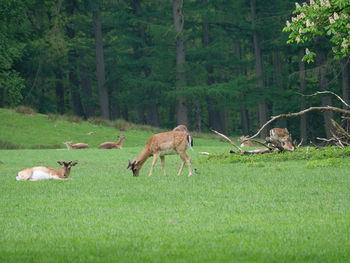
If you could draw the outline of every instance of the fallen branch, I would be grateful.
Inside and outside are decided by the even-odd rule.
[[[303,110],[299,112],[286,114],[282,114],[275,116],[274,116],[259,129],[258,132],[251,137],[248,137],[244,140],[250,140],[258,136],[265,127],[274,121],[280,118],[284,118],[293,117],[299,116],[312,111],[334,111],[350,115],[350,111],[335,107],[331,106],[327,106],[323,107],[311,107],[307,109]]]
[[[240,153],[243,153],[243,150],[239,147],[230,139],[226,136],[212,129],[211,130],[211,131],[222,137],[232,145],[239,150]]]
[[[342,135],[348,140],[350,140],[350,137],[349,133],[346,132],[338,123],[333,120],[335,119],[331,119],[332,125],[336,128],[338,132]]]

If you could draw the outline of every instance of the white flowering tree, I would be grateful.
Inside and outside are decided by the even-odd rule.
[[[312,41],[316,37],[322,35],[326,35],[333,45],[332,50],[336,59],[348,56],[350,53],[350,0],[310,0],[309,4],[305,2],[301,4],[296,3],[296,8],[293,12],[294,15],[291,20],[286,22],[286,27],[282,28],[284,32],[290,32],[289,39],[286,43],[291,43],[295,42],[308,44],[307,43]],[[308,62],[312,62],[315,56],[315,53],[306,48],[303,60]]]

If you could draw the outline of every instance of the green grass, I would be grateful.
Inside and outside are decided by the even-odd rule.
[[[57,116],[49,116],[41,114],[24,115],[8,109],[0,109],[1,132],[0,133],[0,149],[48,149],[67,148],[62,142],[71,141],[74,143],[83,142],[88,143],[90,148],[97,148],[100,143],[107,141],[117,141],[117,135],[123,134],[127,137],[122,147],[144,146],[147,138],[156,132],[161,130],[150,127],[131,125],[119,125],[123,127],[126,126],[127,130],[122,130],[107,126],[101,125],[97,125],[87,122],[80,121],[78,122],[66,120]],[[203,136],[200,136],[205,138],[195,138],[195,145],[205,145],[209,143],[209,145],[225,145],[217,140],[208,140],[209,135]],[[118,127],[118,122],[114,124]]]
[[[93,148],[84,150],[42,149],[0,150],[0,212],[0,262],[310,262],[350,262],[350,160],[346,151],[327,149],[323,152],[314,153],[308,148],[294,154],[238,157],[234,155],[222,154],[231,148],[229,144],[196,137],[194,151],[188,150],[193,165],[200,173],[187,177],[187,165],[180,177],[176,176],[180,163],[179,156],[166,157],[167,177],[163,176],[159,161],[152,176],[147,177],[152,160],[147,161],[139,177],[132,177],[131,171],[126,169],[128,159],[134,158],[141,150],[150,132],[131,130],[126,132],[125,148],[118,150],[100,150]],[[18,171],[25,168],[40,165],[58,168],[57,160],[78,160],[79,164],[71,169],[71,180],[27,182],[14,180]],[[110,136],[119,131],[111,128],[96,126]],[[18,141],[7,140],[15,145],[27,145],[23,140],[27,135],[22,135]],[[200,155],[201,150],[216,154],[210,158]],[[88,126],[81,134],[93,127],[86,123],[80,123],[78,129]],[[63,132],[74,135],[76,130],[68,127]],[[40,133],[43,145],[55,145],[46,142],[46,138]],[[56,135],[65,137],[65,133]]]

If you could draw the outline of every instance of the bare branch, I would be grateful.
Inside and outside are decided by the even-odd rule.
[[[222,137],[232,145],[240,151],[240,153],[243,153],[243,150],[239,147],[230,139],[226,136],[212,129],[211,130],[211,131]]]
[[[319,91],[313,94],[307,95],[306,95],[299,93],[301,95],[305,97],[316,96],[314,95],[325,94],[331,94],[338,98],[338,100],[340,100],[343,104],[349,108],[350,108],[350,104],[349,106],[340,96],[333,92],[329,91]]]
[[[259,144],[271,150],[272,150],[274,149],[270,147],[265,143],[263,143],[259,141],[255,140],[250,140],[253,142],[257,144]]]
[[[280,118],[284,118],[293,117],[299,116],[312,111],[334,111],[350,115],[350,111],[335,107],[331,106],[326,106],[324,107],[311,107],[307,109],[303,110],[299,112],[286,114],[281,114],[276,116],[272,116],[270,120],[263,125],[258,131],[256,134],[251,137],[247,137],[244,141],[253,139],[254,138],[258,136],[265,127],[274,121]]]
[[[332,119],[331,118],[332,125],[336,128],[338,132],[344,136],[347,140],[350,140],[350,136],[349,133],[346,132],[341,126],[342,125],[340,125]]]

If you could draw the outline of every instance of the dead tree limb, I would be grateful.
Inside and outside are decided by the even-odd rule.
[[[211,130],[211,131],[222,137],[237,149],[238,149],[240,153],[243,153],[243,150],[238,146],[230,139],[226,136],[212,129]]]
[[[343,135],[346,139],[350,141],[350,137],[349,133],[346,132],[341,126],[342,125],[340,125],[332,119],[331,118],[332,125],[336,128],[339,133],[339,134]]]
[[[335,96],[339,100],[347,107],[350,108],[350,104],[349,106],[340,96],[333,92],[329,91],[319,91],[313,94],[307,95],[301,93],[297,93],[305,97],[316,96],[314,95],[325,94],[331,94]]]
[[[276,116],[272,116],[270,120],[263,125],[258,131],[257,133],[250,137],[248,137],[244,140],[250,140],[258,136],[265,127],[274,121],[280,118],[284,118],[293,117],[299,116],[312,111],[334,111],[349,115],[350,115],[350,111],[348,110],[343,109],[331,106],[327,106],[323,107],[311,107],[307,109],[303,110],[299,112],[286,114],[281,114]]]

